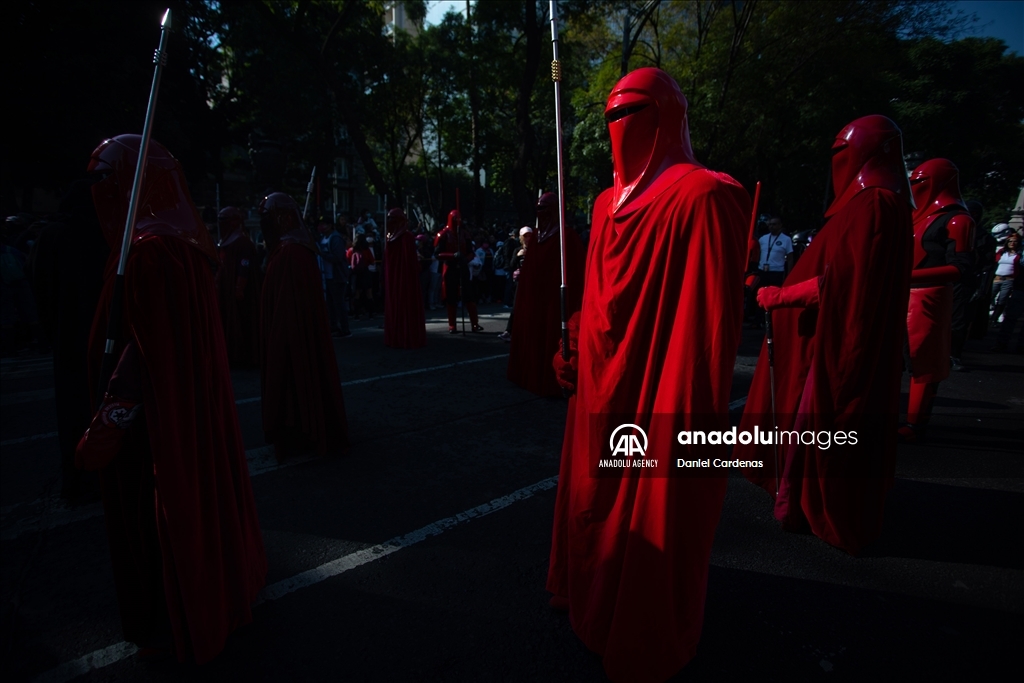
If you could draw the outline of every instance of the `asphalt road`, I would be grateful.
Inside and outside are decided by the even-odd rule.
[[[301,681],[605,681],[599,660],[574,635],[565,616],[549,609],[544,586],[566,402],[535,397],[505,380],[507,345],[497,339],[507,311],[482,306],[484,334],[449,336],[439,315],[428,319],[428,348],[404,352],[383,347],[379,319],[353,323],[354,337],[335,341],[353,445],[350,458],[302,460],[279,467],[262,440],[258,372],[234,372],[233,381],[270,568],[268,582],[251,624],[234,633],[222,655],[205,667],[140,661],[122,640],[100,504],[67,509],[59,503],[51,360],[25,354],[0,363],[0,596],[3,606],[0,658],[4,680]],[[704,631],[697,657],[676,678],[681,681],[766,680],[1014,680],[1024,636],[1024,357],[983,352],[991,340],[971,343],[964,359],[973,371],[955,374],[942,385],[927,445],[900,447],[897,483],[888,498],[884,536],[856,559],[810,536],[782,533],[774,521],[766,494],[739,478],[731,479],[712,555]],[[758,331],[747,330],[737,363],[732,398],[736,403],[746,395],[760,339]]]

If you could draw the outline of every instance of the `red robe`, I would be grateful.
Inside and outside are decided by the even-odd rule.
[[[824,540],[853,554],[880,535],[885,495],[892,483],[895,467],[898,413],[912,250],[912,219],[906,198],[884,189],[871,188],[860,191],[825,224],[786,279],[788,285],[820,277],[818,309],[784,308],[773,311],[777,429],[858,433],[857,445],[832,443],[829,448],[783,442],[777,451],[783,466],[774,514],[788,530],[808,529]],[[739,430],[771,429],[772,416],[767,346],[762,349]],[[748,478],[774,496],[776,484],[773,445],[736,445],[733,458],[764,461],[764,468],[746,471]]]
[[[559,240],[557,230],[553,235],[530,246],[527,252],[518,282],[514,315],[515,321],[510,348],[507,377],[516,384],[538,395],[557,397],[562,395],[551,365],[551,359],[560,348],[561,330],[560,284],[561,280]],[[567,276],[566,299],[567,317],[579,310],[581,304],[585,250],[575,230],[566,228],[566,256]]]
[[[385,244],[385,305],[384,342],[386,346],[397,348],[418,348],[426,345],[425,319],[422,292],[420,286],[420,267],[414,236],[406,230]]]
[[[226,240],[218,249],[220,265],[216,275],[216,284],[227,353],[231,366],[254,367],[259,364],[259,317],[260,293],[258,277],[259,265],[256,259],[256,248],[251,239],[243,233],[237,232]],[[245,278],[243,296],[240,300],[235,293],[240,278]]]
[[[106,524],[125,639],[139,644],[160,639],[160,624],[169,616],[176,655],[184,662],[190,652],[200,665],[220,653],[230,632],[252,620],[250,606],[265,582],[267,565],[239,426],[210,263],[200,250],[166,234],[150,234],[134,242],[127,264],[123,339],[134,338],[142,358],[143,420],[135,420],[115,461],[101,473]],[[106,280],[94,320],[89,351],[93,382],[97,381],[119,252],[114,250],[108,263]]]
[[[334,347],[331,338],[319,267],[314,252],[305,245],[283,240],[269,257],[262,293],[261,324],[261,375],[263,428],[267,442],[299,448],[313,448],[320,456],[329,452],[346,452],[348,448],[347,422]]]
[[[701,632],[710,550],[726,489],[725,476],[701,477],[668,476],[675,430],[686,429],[695,413],[711,414],[719,425],[727,425],[730,387],[741,328],[743,285],[750,201],[746,191],[728,176],[692,166],[651,202],[613,221],[607,213],[613,191],[607,190],[596,200],[580,319],[578,392],[570,402],[563,447],[547,590],[568,600],[571,625],[586,645],[603,657],[605,671],[613,681],[663,681],[693,658]],[[631,422],[644,426],[650,439],[645,458],[660,461],[655,472],[627,468],[620,476],[595,475],[598,459],[610,457],[607,432],[612,423]],[[653,413],[663,416],[659,426],[648,420]],[[615,414],[605,425],[601,416]]]

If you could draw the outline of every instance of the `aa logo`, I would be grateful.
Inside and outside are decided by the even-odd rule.
[[[622,424],[615,429],[610,436],[609,443],[612,457],[619,456],[644,458],[648,447],[648,437],[642,428],[634,424]]]

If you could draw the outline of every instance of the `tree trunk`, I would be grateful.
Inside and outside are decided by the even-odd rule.
[[[524,4],[524,31],[526,51],[525,63],[518,91],[516,106],[516,126],[519,139],[517,154],[512,171],[512,185],[513,201],[522,225],[533,224],[535,216],[535,204],[536,200],[528,187],[528,178],[532,178],[531,167],[534,162],[534,151],[536,142],[530,117],[532,93],[537,76],[541,54],[541,32],[537,17],[537,6],[535,0],[527,0]]]

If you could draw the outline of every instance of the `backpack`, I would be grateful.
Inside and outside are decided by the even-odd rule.
[[[492,266],[494,270],[503,270],[507,267],[506,260],[506,252],[503,244],[502,247],[494,252],[492,262]]]

